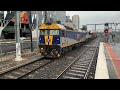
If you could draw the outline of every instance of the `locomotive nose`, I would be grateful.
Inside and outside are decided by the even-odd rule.
[[[53,35],[45,35],[45,45],[52,45],[53,37]]]
[[[45,35],[45,45],[48,45],[48,35]]]
[[[49,35],[49,45],[52,45],[53,39],[53,35]]]
[[[50,39],[46,39],[46,42],[50,42]]]

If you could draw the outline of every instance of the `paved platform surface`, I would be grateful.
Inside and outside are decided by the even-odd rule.
[[[102,42],[100,44],[98,55],[97,65],[96,68],[95,79],[109,79],[108,69],[107,66],[106,59],[104,51],[104,46]]]
[[[120,79],[120,45],[119,43],[115,44],[111,44],[103,42],[101,42],[100,45],[98,57],[97,64],[96,68],[95,79]]]
[[[120,43],[113,44],[105,43],[104,44],[104,45],[106,49],[107,53],[106,52],[107,55],[105,56],[109,55],[108,56],[111,61],[115,74],[117,79],[120,79]]]

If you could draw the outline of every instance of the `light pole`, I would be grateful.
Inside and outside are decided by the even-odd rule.
[[[15,61],[21,61],[22,59],[21,54],[21,50],[20,46],[21,48],[20,43],[20,27],[19,26],[20,22],[19,19],[20,21],[19,15],[19,11],[16,11],[16,15],[15,13],[16,17],[16,35],[15,33],[16,37],[16,56]]]
[[[47,23],[47,11],[45,11],[45,18],[44,23]]]
[[[95,34],[96,32],[96,23],[95,25]]]
[[[117,27],[118,24],[116,22],[115,27],[115,33],[118,32],[116,31]]]
[[[38,12],[36,10],[36,36],[37,48],[38,50],[38,44],[39,38],[38,33],[39,27],[38,29],[39,25],[38,26],[39,22],[38,24],[39,21]]]

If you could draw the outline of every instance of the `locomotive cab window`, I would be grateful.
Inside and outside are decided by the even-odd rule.
[[[50,30],[50,35],[59,35],[59,30]]]
[[[40,35],[47,35],[48,33],[48,31],[46,30],[40,30]]]

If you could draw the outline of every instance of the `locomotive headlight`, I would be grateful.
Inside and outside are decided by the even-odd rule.
[[[57,40],[59,40],[58,38]]]
[[[42,47],[41,49],[43,49]]]
[[[41,38],[40,39],[41,41]]]

